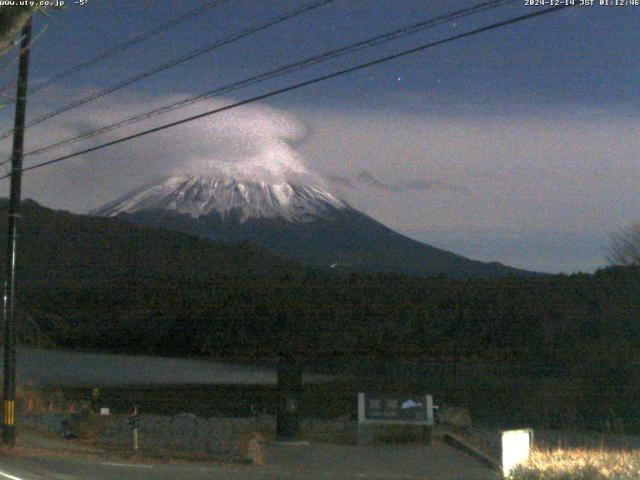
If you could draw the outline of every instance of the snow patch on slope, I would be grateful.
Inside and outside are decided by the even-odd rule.
[[[306,222],[325,216],[333,210],[348,208],[348,204],[319,188],[308,185],[290,183],[282,180],[276,182],[240,180],[233,177],[225,176],[208,177],[202,176],[176,176],[152,185],[135,190],[93,212],[101,216],[116,216],[122,213],[133,213],[145,210],[156,209],[173,211],[196,218],[217,212],[223,219],[229,218],[231,212],[241,223],[253,218],[280,218],[292,222]]]

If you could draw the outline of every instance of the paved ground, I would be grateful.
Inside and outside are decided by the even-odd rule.
[[[463,479],[475,480],[496,479],[496,474],[464,454],[439,441],[435,441],[431,447],[417,446],[370,446],[366,447],[346,445],[317,444],[306,447],[272,447],[267,450],[267,460],[269,465],[276,465],[282,470],[290,473],[289,478],[302,478],[325,479],[329,478],[344,479],[438,479],[446,480]]]
[[[402,480],[427,479],[450,480],[496,480],[496,474],[465,455],[436,440],[431,447],[405,447],[379,446],[367,447],[321,444],[300,447],[282,446],[269,446],[266,451],[267,463],[263,468],[238,465],[154,464],[140,464],[97,457],[76,456],[67,451],[52,455],[39,455],[27,453],[19,456],[3,455],[0,459],[0,479],[19,480],[145,480],[149,479],[170,480],[208,479],[237,480],[258,479],[263,480],[284,479],[324,480],[329,479],[377,479]]]

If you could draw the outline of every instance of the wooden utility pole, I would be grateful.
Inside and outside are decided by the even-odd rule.
[[[4,296],[4,365],[3,388],[3,418],[2,441],[5,445],[11,446],[15,445],[16,430],[15,423],[16,362],[16,345],[14,316],[15,298],[15,275],[16,271],[18,222],[20,214],[22,168],[27,92],[28,69],[32,22],[31,17],[22,29],[22,38],[20,46],[20,54],[17,89],[12,157],[11,158],[11,180],[8,219],[8,233]]]

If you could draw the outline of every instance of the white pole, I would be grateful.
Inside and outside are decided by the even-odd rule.
[[[432,395],[427,395],[426,398],[426,405],[427,413],[426,411],[427,419],[427,423],[429,426],[433,426],[434,424],[433,400],[433,399]]]
[[[358,394],[358,419],[359,423],[364,423],[365,419],[365,393],[361,392],[359,393]]]
[[[134,405],[134,414],[133,412],[135,422],[133,430],[133,451],[137,451],[139,447],[138,440],[138,418],[137,420],[138,412],[138,407]]]

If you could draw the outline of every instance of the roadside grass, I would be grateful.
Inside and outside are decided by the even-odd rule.
[[[640,451],[633,451],[598,449],[557,449],[553,450],[536,450],[532,451],[528,462],[516,468],[509,477],[510,480],[635,480],[640,479]]]

